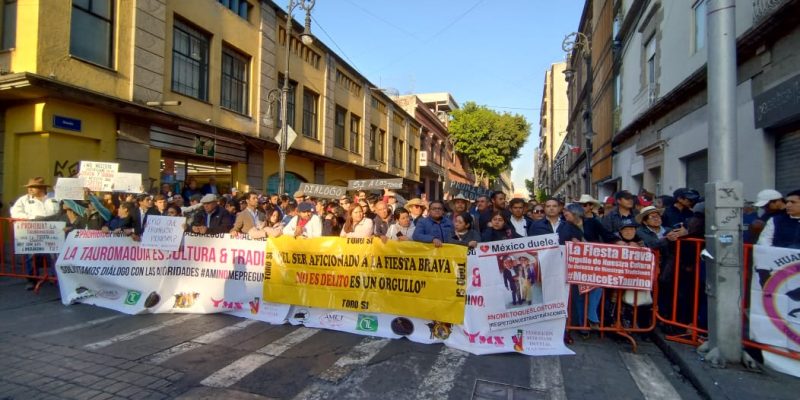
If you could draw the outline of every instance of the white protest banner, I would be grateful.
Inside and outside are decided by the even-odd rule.
[[[67,199],[78,200],[84,200],[85,198],[84,180],[81,178],[73,178],[59,177],[55,186],[54,185],[55,194],[55,198],[59,200]]]
[[[113,191],[117,192],[134,193],[141,193],[145,191],[142,184],[142,178],[140,173],[132,173],[118,172],[115,176],[113,182]]]
[[[147,222],[141,240],[141,248],[148,248],[172,251],[178,251],[182,242],[184,231],[183,225],[187,219],[183,217],[177,217],[154,215],[147,216]]]
[[[567,271],[568,282],[584,286],[582,293],[588,292],[585,286],[599,286],[613,288],[652,291],[655,269],[655,256],[650,248],[585,242],[576,243],[571,241],[566,243]]]
[[[112,191],[113,187],[113,182],[119,167],[118,163],[87,161],[81,161],[79,168],[79,177],[84,178],[85,185],[91,190],[96,192],[105,191]]]
[[[65,238],[64,229],[67,223],[60,221],[16,221],[14,224],[14,236],[15,254],[30,254],[59,253],[64,245]]]
[[[204,237],[186,234],[182,250],[174,252],[144,248],[127,236],[88,230],[77,230],[69,233],[56,265],[62,301],[65,305],[75,302],[97,305],[130,314],[153,313],[228,313],[242,317],[283,324],[291,306],[262,301],[265,241],[230,238],[227,234]]]
[[[403,178],[393,178],[391,179],[376,179],[354,180],[349,180],[347,189],[357,191],[361,190],[400,189],[402,188]]]
[[[750,337],[753,341],[778,347],[796,352],[800,351],[800,249],[793,249],[756,245],[754,249],[754,268],[752,272],[750,312]],[[774,355],[769,358],[765,357],[768,366],[775,367],[783,372],[800,377],[800,362]]]

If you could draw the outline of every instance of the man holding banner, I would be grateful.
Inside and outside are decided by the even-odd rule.
[[[44,178],[40,177],[30,178],[26,186],[27,194],[21,197],[15,202],[10,211],[11,217],[15,219],[35,220],[55,215],[59,212],[58,200],[46,197],[46,190],[49,185],[45,184]],[[42,265],[43,263],[52,264],[48,255],[42,254],[28,254],[25,258],[26,275],[34,275],[34,264]],[[32,290],[35,286],[35,279],[29,278],[26,286],[26,290]]]

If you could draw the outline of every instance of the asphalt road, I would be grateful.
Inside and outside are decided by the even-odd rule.
[[[534,357],[512,354],[476,356],[440,345],[417,344],[406,340],[379,339],[334,331],[265,323],[224,315],[168,314],[132,316],[88,305],[63,306],[54,287],[46,285],[39,295],[26,291],[21,280],[0,279],[0,399],[154,399],[169,398],[202,399],[394,399],[699,399],[693,387],[682,378],[654,344],[640,341],[638,352],[633,354],[629,343],[609,337],[578,338],[571,347],[576,356]]]

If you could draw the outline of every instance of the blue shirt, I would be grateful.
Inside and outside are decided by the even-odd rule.
[[[432,243],[434,239],[438,239],[444,243],[448,241],[453,236],[454,228],[452,221],[448,218],[442,217],[438,222],[429,217],[427,217],[420,220],[416,225],[412,239],[419,242]]]

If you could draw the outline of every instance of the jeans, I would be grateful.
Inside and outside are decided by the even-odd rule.
[[[54,266],[55,264],[52,257],[48,254],[25,254],[25,270],[27,275],[43,276],[42,269],[47,267],[48,275],[52,276],[56,275]],[[29,280],[33,280],[31,277]]]
[[[579,294],[578,285],[572,285],[572,293],[574,297],[573,307],[575,308],[575,315],[577,320],[573,321],[574,325],[583,326],[585,321],[584,309],[585,307],[585,300],[588,296],[588,323],[599,323],[598,309],[602,295],[602,288],[597,288],[593,289],[586,294]]]

